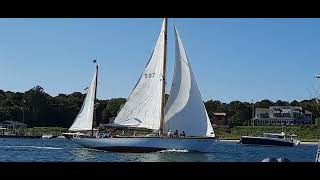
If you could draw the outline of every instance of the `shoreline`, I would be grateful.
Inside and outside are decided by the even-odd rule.
[[[312,142],[305,141],[301,142],[301,144],[305,144],[318,145],[320,143],[318,142]]]
[[[318,145],[319,143],[320,142],[310,141],[301,141],[300,145],[301,144]],[[218,139],[218,141],[225,142],[238,142],[241,140],[233,139],[232,140],[226,139]]]

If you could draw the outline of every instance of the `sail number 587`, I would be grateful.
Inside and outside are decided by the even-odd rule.
[[[155,75],[155,73],[146,73],[144,74],[145,78],[153,78]]]

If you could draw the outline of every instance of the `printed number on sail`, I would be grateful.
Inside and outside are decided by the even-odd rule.
[[[145,78],[153,78],[155,75],[155,73],[145,73],[144,76],[145,74]]]

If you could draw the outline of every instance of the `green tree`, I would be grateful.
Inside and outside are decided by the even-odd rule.
[[[276,101],[274,105],[277,106],[288,106],[291,104],[289,102],[285,101],[277,100],[279,101]]]
[[[300,105],[298,101],[295,100],[291,102],[290,105],[291,106],[299,106]]]
[[[105,121],[103,122],[107,122],[108,120],[108,118],[112,117],[116,117],[118,113],[118,112],[122,106],[123,106],[126,101],[126,99],[122,98],[114,98],[116,99],[112,99],[108,101],[106,107],[103,111],[102,118]]]
[[[49,95],[45,93],[43,88],[41,86],[37,86],[33,88],[26,92],[25,91],[25,96],[26,104],[28,104],[31,109],[32,114],[32,118],[31,119],[27,119],[27,121],[30,125],[34,125],[37,124],[41,126],[43,126],[45,125],[45,121],[41,121],[42,118],[43,120],[45,115],[46,115],[48,108],[47,100],[49,96]]]

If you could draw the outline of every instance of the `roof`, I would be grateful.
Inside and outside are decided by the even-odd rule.
[[[17,121],[6,120],[6,121],[1,122],[0,125],[5,124],[19,125],[22,126],[26,126],[28,125]]]
[[[226,116],[226,113],[213,113],[214,115],[221,116]]]
[[[305,114],[313,114],[313,113],[307,110],[305,110]]]

